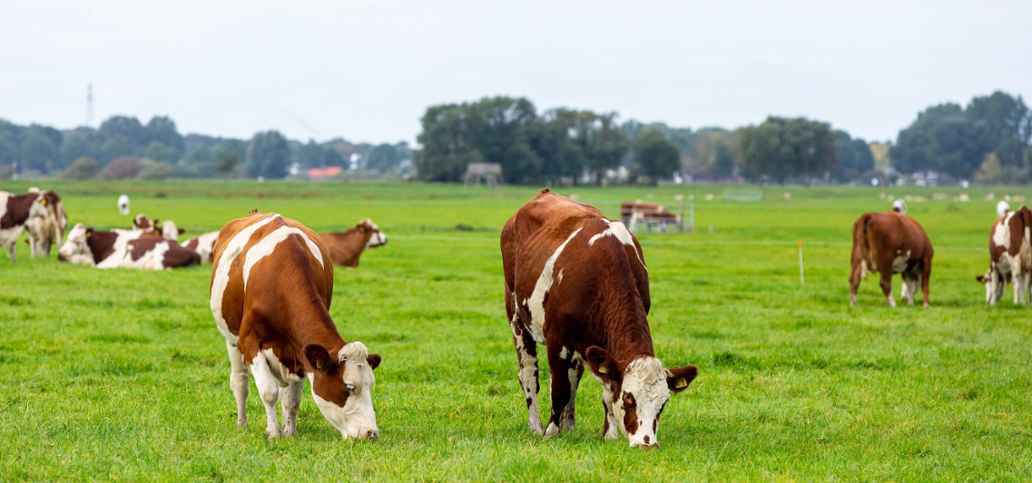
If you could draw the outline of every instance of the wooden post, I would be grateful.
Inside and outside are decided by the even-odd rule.
[[[798,249],[799,269],[800,285],[803,286],[805,285],[804,273],[803,250],[803,241],[798,239],[797,244]]]

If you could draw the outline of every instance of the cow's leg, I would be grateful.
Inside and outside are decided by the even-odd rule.
[[[227,351],[230,362],[230,368],[229,383],[233,393],[236,402],[237,414],[237,425],[242,428],[247,426],[246,406],[246,402],[248,395],[247,381],[248,377],[243,357],[238,348],[227,341],[226,343]]]
[[[880,286],[889,306],[891,307],[895,307],[896,303],[892,294],[892,272],[891,268],[880,270]]]
[[[849,279],[850,289],[850,306],[855,305],[857,300],[857,294],[863,275],[863,261],[858,262],[854,261]]]
[[[923,297],[923,308],[928,308],[930,301],[929,302],[930,287],[929,287],[931,272],[931,258],[929,257],[922,261],[922,272],[920,278]]]
[[[602,401],[604,413],[603,438],[609,440],[615,439],[619,438],[619,428],[615,413],[614,406],[616,404],[615,397],[607,381],[600,380],[602,387]]]
[[[564,426],[564,414],[568,411],[567,406],[575,404],[572,396],[570,372],[574,370],[571,363],[572,351],[555,343],[548,346],[548,355],[551,385],[551,414],[545,434],[546,438],[558,434]]]
[[[580,380],[584,371],[584,366],[582,361],[576,354],[571,352],[567,374],[570,386],[570,397],[565,410],[562,415],[561,424],[562,431],[573,431],[575,424],[575,416],[576,396]]]
[[[903,293],[903,297],[909,305],[914,305],[914,297],[917,291],[920,279],[920,275],[916,267],[902,273],[903,285],[902,289]]]
[[[16,258],[16,245],[17,245],[16,241],[13,241],[9,243],[8,242],[6,247],[8,252],[9,257],[11,262],[15,262]]]
[[[293,436],[296,432],[296,424],[303,384],[303,380],[299,380],[291,383],[286,387],[281,390],[281,407],[283,414],[284,423],[283,436]]]
[[[279,398],[280,387],[271,370],[263,354],[259,352],[251,363],[251,371],[266,411],[267,421],[267,426],[266,433],[269,438],[275,438],[281,435],[278,423],[276,411],[276,404]]]
[[[530,429],[537,434],[543,434],[538,403],[538,394],[540,387],[538,375],[537,348],[536,343],[529,331],[524,329],[517,316],[513,315],[510,323],[512,331],[518,366],[518,378],[528,409],[528,424]]]

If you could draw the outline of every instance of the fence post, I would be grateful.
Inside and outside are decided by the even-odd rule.
[[[797,240],[798,253],[799,267],[799,271],[800,285],[803,286],[805,285],[804,273],[803,250],[803,240]]]

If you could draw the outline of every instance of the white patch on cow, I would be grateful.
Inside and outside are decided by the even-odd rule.
[[[243,284],[245,291],[249,278],[250,274],[255,264],[264,258],[272,254],[278,244],[286,239],[291,235],[298,235],[303,239],[312,256],[323,266],[323,259],[318,246],[305,232],[297,228],[288,226],[281,226],[266,235],[259,241],[251,247],[245,255],[243,270]]]
[[[211,290],[210,306],[217,326],[226,339],[232,344],[236,345],[238,337],[230,331],[223,315],[222,306],[224,292],[229,283],[229,273],[232,265],[254,233],[263,226],[280,216],[274,214],[258,220],[237,232],[227,244],[218,263],[213,269],[214,275]]]
[[[291,383],[297,382],[302,380],[302,377],[288,370],[280,361],[272,348],[267,348],[261,351],[267,362],[272,374],[276,379],[281,387],[285,387]]]
[[[218,237],[219,233],[217,231],[203,234],[184,243],[184,245],[188,245],[193,240],[197,240],[195,252],[200,256],[202,263],[211,261],[214,244]]]
[[[163,220],[161,229],[163,238],[171,240],[177,240],[179,236],[179,230],[176,224],[171,220]]]
[[[129,260],[126,267],[138,268],[148,270],[160,270],[165,269],[164,260],[165,255],[171,247],[169,241],[163,241],[156,244],[135,261]]]
[[[638,419],[638,426],[636,432],[627,434],[631,447],[654,445],[658,443],[656,434],[653,430],[654,422],[659,416],[660,411],[671,396],[667,381],[668,372],[664,368],[661,362],[657,358],[645,356],[631,361],[624,372],[621,390],[633,396],[636,404],[636,412]],[[623,429],[624,413],[622,396],[614,403],[617,419]]]
[[[368,353],[366,346],[360,342],[352,342],[342,347],[338,354],[338,359],[343,367],[343,382],[351,392],[343,407],[321,398],[314,390],[314,374],[308,373],[313,397],[320,411],[330,424],[340,432],[344,438],[364,438],[378,434],[375,412],[372,402],[371,394],[375,381],[375,376],[367,361]]]
[[[129,242],[139,238],[145,233],[141,230],[117,230],[111,230],[117,234],[113,247],[113,252],[106,258],[97,263],[96,267],[102,269],[118,268],[128,266],[135,266],[131,259],[129,247]],[[85,243],[85,238],[82,242]]]
[[[892,267],[893,273],[899,273],[904,271],[910,258],[911,252],[912,251],[908,250],[904,254],[901,250],[897,250],[896,256],[894,258],[892,262]]]
[[[997,203],[996,210],[998,217],[1003,217],[1006,212],[1010,210],[1010,206],[1008,202],[1004,200],[1001,200]]]
[[[259,351],[253,360],[250,366],[251,372],[253,376],[265,409],[267,418],[267,425],[266,434],[271,438],[280,436],[280,432],[277,419],[275,406],[279,398],[279,391],[281,384],[277,379],[263,352]]]
[[[568,348],[564,346],[560,349],[559,357],[565,360],[569,359],[570,352]]]
[[[996,226],[993,232],[992,240],[995,245],[1009,249],[1009,241],[1010,237],[1009,222],[1016,212],[1007,212],[1000,216],[1004,217]]]
[[[646,266],[634,243],[633,236],[622,222],[613,222],[603,219],[609,226],[603,231],[592,236],[588,241],[588,245],[591,246],[599,239],[608,236],[613,236],[623,244],[631,247],[635,254],[641,266],[647,270]]]
[[[557,286],[561,284],[564,277],[564,273],[565,269],[560,269],[559,274],[558,272],[557,277],[556,284]]]
[[[569,242],[578,235],[582,228],[578,228],[570,234],[567,238],[546,261],[537,281],[530,297],[526,302],[532,318],[530,329],[535,340],[540,343],[544,343],[545,310],[543,305],[545,297],[553,284],[554,272],[555,263]]]

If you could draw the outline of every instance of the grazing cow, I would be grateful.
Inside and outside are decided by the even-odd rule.
[[[333,267],[330,257],[314,232],[297,222],[274,214],[254,213],[250,216],[234,220],[223,227],[215,244],[210,303],[215,322],[225,339],[231,367],[230,383],[237,405],[237,425],[246,426],[247,373],[244,366],[249,366],[265,408],[269,438],[294,434],[303,380],[308,378],[316,405],[328,422],[346,438],[377,438],[378,432],[371,394],[374,383],[374,372],[381,360],[378,354],[369,354],[363,342],[346,342],[339,334],[329,313],[333,284]],[[275,405],[282,395],[285,426],[281,432],[277,421]]]
[[[129,198],[126,194],[122,194],[118,197],[117,204],[119,211],[123,215],[128,215],[130,211],[130,202]]]
[[[906,205],[903,199],[895,199],[892,206],[892,211],[897,213],[906,214]]]
[[[6,248],[10,259],[14,262],[16,254],[16,242],[23,229],[27,229],[32,257],[47,256],[53,243],[60,244],[63,230],[67,222],[67,217],[59,196],[56,192],[51,191],[41,192],[37,190],[18,196],[7,192],[0,192],[0,247]]]
[[[58,252],[58,259],[62,261],[93,266],[103,269],[112,268],[135,268],[153,270],[185,267],[200,264],[200,257],[194,251],[181,247],[177,242],[156,236],[153,231],[129,230],[97,231],[78,223],[70,232],[64,244]]]
[[[366,248],[374,248],[387,244],[387,237],[371,219],[365,219],[350,229],[344,232],[320,233],[319,236],[323,243],[328,249],[334,264],[349,267],[358,267],[359,259]]]
[[[203,263],[210,263],[212,260],[213,251],[215,242],[219,234],[217,231],[203,234],[194,238],[192,238],[183,243],[183,246],[198,253]]]
[[[1018,211],[1009,211],[1009,206],[1002,200],[997,208],[1000,214],[994,222],[989,235],[989,248],[990,264],[986,275],[979,275],[976,279],[985,285],[987,303],[992,306],[1002,297],[1003,291],[1008,280],[1013,282],[1014,304],[1023,304],[1029,301],[1029,293],[1032,288],[1032,248],[1030,244],[1032,224],[1032,211],[1023,206]]]
[[[658,446],[657,427],[662,412],[671,394],[685,390],[698,373],[695,366],[667,369],[655,355],[647,317],[650,306],[648,275],[640,245],[623,223],[607,220],[597,209],[544,190],[518,210],[506,223],[501,234],[506,306],[517,356],[519,381],[528,406],[530,430],[548,437],[573,428],[576,396],[585,361],[602,385],[602,401],[605,412],[603,434],[606,439],[617,438],[622,431],[634,448]],[[543,431],[538,412],[537,343],[545,344],[551,375],[551,414],[547,427]]]
[[[911,305],[919,283],[922,290],[924,307],[929,306],[929,287],[932,265],[933,247],[925,232],[919,223],[905,214],[893,211],[885,213],[865,213],[853,225],[853,245],[851,258],[850,291],[850,304],[855,305],[860,281],[870,272],[880,273],[880,286],[889,306],[895,307],[896,303],[893,297],[891,277],[895,273],[901,273],[904,282],[903,297]]]

